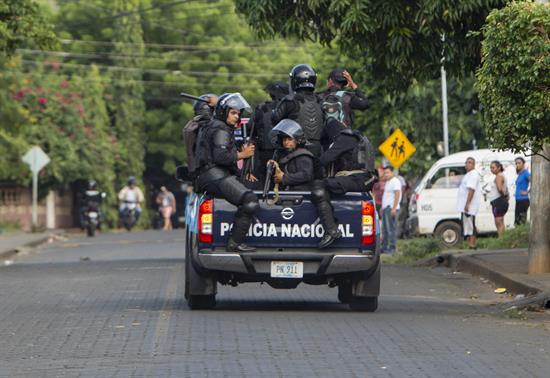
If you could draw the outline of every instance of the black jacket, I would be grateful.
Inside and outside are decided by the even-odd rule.
[[[238,174],[237,159],[238,153],[233,131],[233,127],[226,124],[226,123],[216,119],[212,119],[206,128],[200,132],[197,149],[200,176],[203,176],[201,181],[209,181],[229,176]],[[208,175],[203,175],[207,171],[211,173]],[[218,170],[212,170],[215,166]]]
[[[309,191],[314,180],[315,175],[314,172],[314,168],[313,155],[308,151],[302,148],[298,148],[297,150],[285,154],[279,161],[280,168],[284,173],[283,180],[281,184],[286,190],[297,191]]]

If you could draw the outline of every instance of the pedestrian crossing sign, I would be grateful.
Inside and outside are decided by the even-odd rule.
[[[389,162],[391,163],[394,168],[398,169],[416,150],[415,146],[411,143],[404,133],[398,128],[379,146],[379,149]]]

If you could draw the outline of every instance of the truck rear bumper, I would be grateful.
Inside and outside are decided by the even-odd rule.
[[[320,251],[316,249],[301,249],[297,251],[277,251],[260,249],[252,253],[232,253],[207,250],[200,250],[196,256],[198,265],[205,269],[210,270],[248,274],[269,275],[271,271],[271,261],[300,261],[304,263],[303,271],[304,275],[328,275],[366,271],[375,267],[379,260],[376,252],[367,250],[363,251]]]

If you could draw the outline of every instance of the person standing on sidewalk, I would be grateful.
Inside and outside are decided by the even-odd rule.
[[[517,175],[516,182],[516,187],[515,198],[516,202],[515,207],[515,225],[522,224],[526,222],[527,214],[530,204],[529,196],[530,188],[530,175],[529,171],[525,167],[525,162],[524,158],[520,157],[516,157],[515,162]]]
[[[382,248],[381,252],[390,254],[395,252],[396,248],[397,230],[397,222],[401,199],[402,187],[401,181],[394,175],[393,168],[387,165],[384,169],[384,176],[386,180],[382,200]]]
[[[501,237],[505,230],[504,217],[507,212],[509,205],[509,196],[506,178],[503,173],[504,169],[500,162],[495,160],[491,162],[490,167],[491,172],[495,175],[495,181],[490,191],[487,195],[487,198],[491,205],[496,227],[497,228],[498,236]]]
[[[165,186],[162,186],[156,200],[163,218],[163,230],[168,231],[172,230],[173,226],[171,221],[171,217],[176,211],[176,202],[173,193],[168,190]]]
[[[457,211],[461,213],[462,223],[463,235],[468,241],[468,245],[470,249],[476,249],[477,237],[475,222],[475,217],[479,209],[481,198],[481,188],[480,175],[475,169],[475,159],[471,157],[467,157],[465,164],[465,169],[467,173],[464,176],[459,186],[457,200]]]

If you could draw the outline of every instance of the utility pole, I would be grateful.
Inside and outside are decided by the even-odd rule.
[[[445,34],[443,34],[441,38],[443,45],[442,51],[441,66],[441,86],[442,106],[443,128],[443,138],[444,152],[444,156],[449,156],[449,149],[448,126],[448,116],[447,93],[447,87],[445,66]]]

